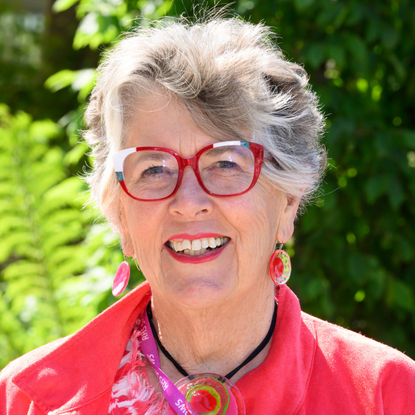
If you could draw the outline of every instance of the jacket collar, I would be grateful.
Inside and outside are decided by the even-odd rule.
[[[34,353],[32,360],[26,368],[15,375],[12,381],[41,408],[48,414],[59,414],[92,403],[102,397],[102,404],[107,409],[99,411],[97,405],[88,413],[107,413],[113,381],[128,340],[138,315],[142,312],[150,299],[151,295],[149,284],[145,282],[106,310],[75,334],[59,341],[59,345],[39,358],[38,353]]]

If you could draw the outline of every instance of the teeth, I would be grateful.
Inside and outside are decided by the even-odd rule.
[[[169,241],[172,249],[177,252],[183,252],[186,254],[191,256],[204,254],[208,248],[214,249],[226,243],[230,239],[226,237],[219,237],[215,238],[211,237],[212,238],[204,238],[198,239],[191,241],[186,239],[184,240],[173,240]]]
[[[199,239],[195,240],[193,240],[192,243],[192,250],[197,251],[201,249],[202,245],[201,240]]]
[[[182,250],[186,250],[186,249],[190,250],[191,248],[191,244],[190,240],[184,240],[181,242],[181,246]]]

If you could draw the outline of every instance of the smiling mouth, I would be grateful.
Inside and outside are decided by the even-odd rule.
[[[222,236],[218,237],[202,238],[193,240],[183,239],[171,240],[167,241],[165,245],[171,250],[175,252],[191,256],[201,255],[207,252],[214,251],[220,248],[224,245],[229,242],[230,238]]]

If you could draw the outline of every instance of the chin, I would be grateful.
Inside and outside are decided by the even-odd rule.
[[[173,291],[174,301],[177,302],[186,307],[194,309],[202,309],[220,305],[222,303],[228,298],[235,289],[228,284],[217,280],[217,278],[201,277],[196,278],[175,284]]]

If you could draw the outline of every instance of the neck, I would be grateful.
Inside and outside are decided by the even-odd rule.
[[[209,372],[225,375],[243,362],[264,339],[268,332],[271,323],[275,305],[273,284],[268,289],[248,294],[237,299],[218,306],[203,309],[193,310],[160,300],[153,294],[152,305],[153,321],[162,344],[180,365],[190,374]],[[248,371],[262,363],[268,353],[271,341],[262,352],[245,367],[240,370],[231,380],[235,382]],[[162,368],[174,382],[183,377],[166,357],[159,351]],[[157,306],[163,304],[161,308]]]

